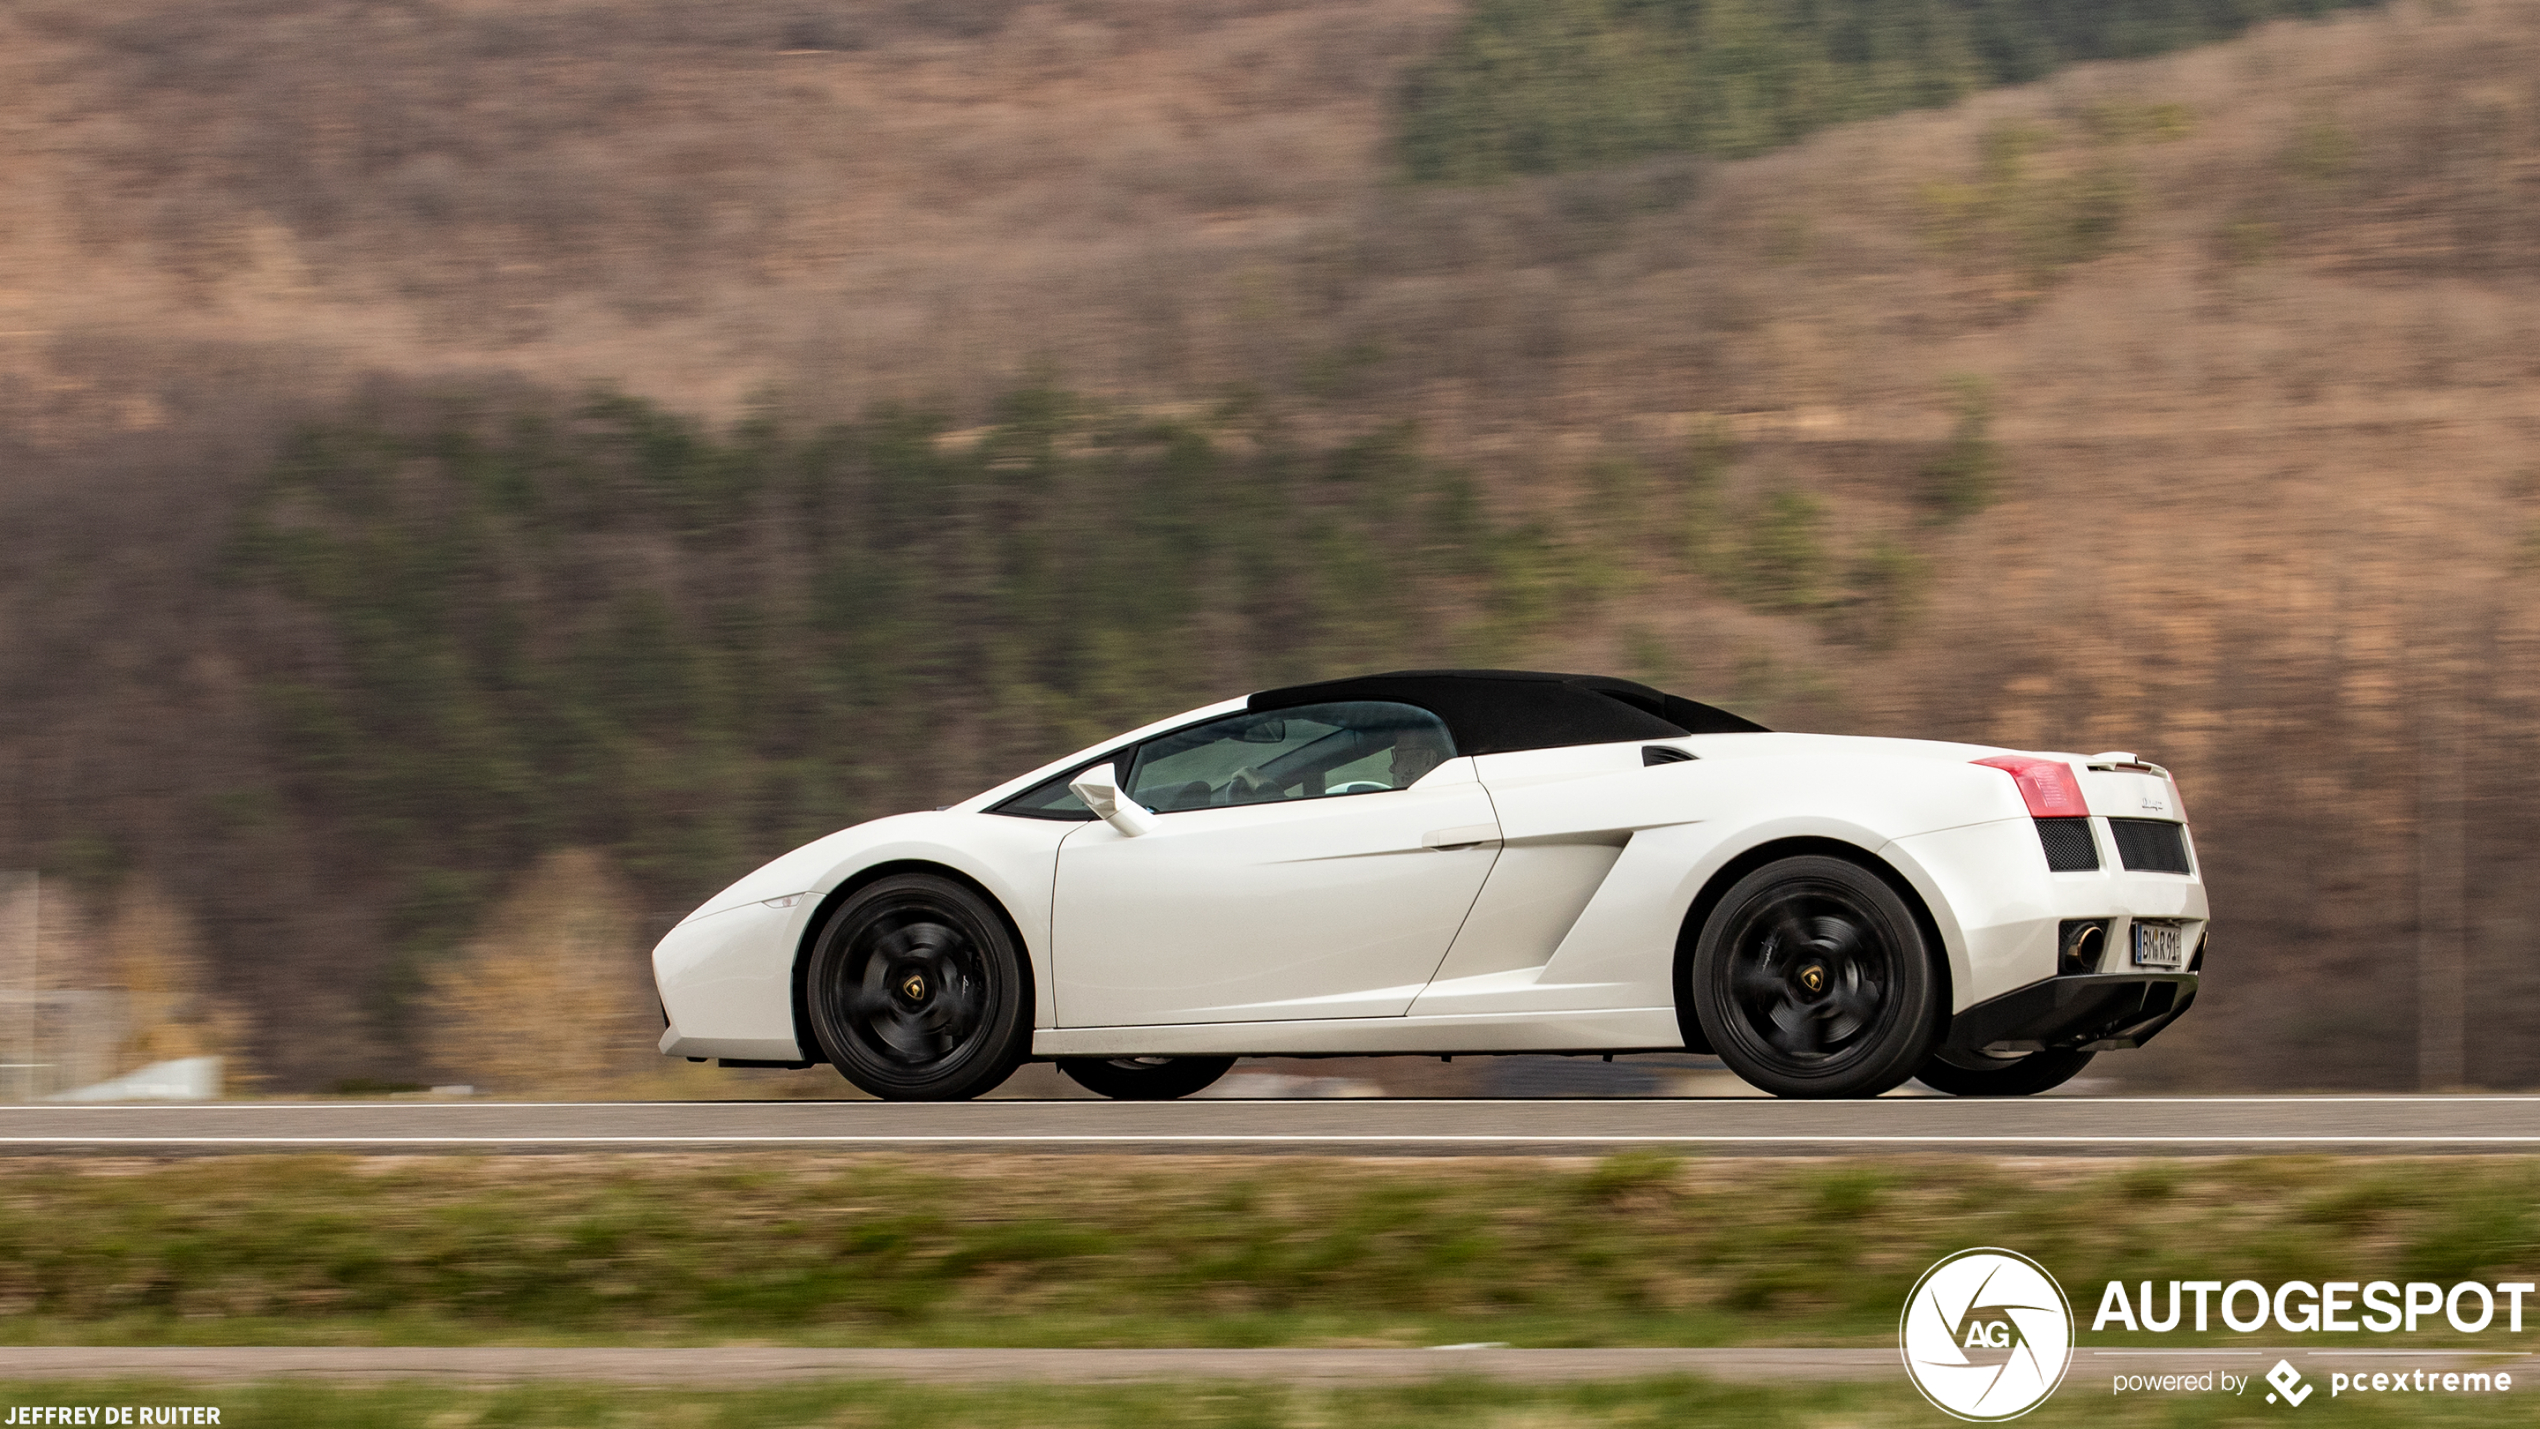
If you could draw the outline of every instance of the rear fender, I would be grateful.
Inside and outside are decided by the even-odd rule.
[[[1731,887],[1758,868],[1785,858],[1812,855],[1837,857],[1858,864],[1889,883],[1916,916],[1926,939],[1942,951],[1953,1006],[1968,977],[1967,940],[1937,879],[1908,849],[1858,824],[1835,819],[1795,818],[1753,828],[1733,846],[1723,846],[1687,877],[1676,945],[1676,983],[1679,1005],[1693,950],[1704,924]]]

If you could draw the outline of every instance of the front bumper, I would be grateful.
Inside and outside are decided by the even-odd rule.
[[[2036,1051],[2050,1048],[2095,1051],[2137,1048],[2186,1012],[2196,996],[2200,977],[2197,972],[2057,975],[1969,1007],[1952,1019],[1947,1041],[1950,1050],[1962,1053]]]
[[[655,948],[652,961],[656,988],[669,1022],[658,1047],[664,1055],[792,1064],[804,1058],[792,1019],[794,954],[817,899],[805,898],[785,907],[758,901],[692,918],[672,929]]]

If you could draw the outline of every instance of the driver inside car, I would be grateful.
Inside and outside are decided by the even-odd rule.
[[[1408,788],[1452,756],[1452,750],[1438,729],[1425,727],[1410,727],[1397,730],[1388,753],[1388,779],[1355,778],[1326,790],[1318,779],[1307,784],[1310,795],[1367,793]],[[1223,790],[1224,803],[1237,804],[1279,799],[1282,792],[1256,767],[1237,769]]]
[[[1391,757],[1392,788],[1408,788],[1452,756],[1434,728],[1415,727],[1402,730],[1396,738]]]

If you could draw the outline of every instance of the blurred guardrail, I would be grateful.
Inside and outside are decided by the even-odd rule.
[[[131,998],[120,990],[47,988],[39,938],[40,882],[33,872],[0,872],[0,1101],[33,1101],[107,1081],[115,1075],[118,1050],[131,1032]]]
[[[105,1081],[115,1074],[116,1051],[127,1035],[129,999],[124,993],[103,990],[43,991],[9,988],[0,993],[0,1085],[0,1099],[29,1102]]]

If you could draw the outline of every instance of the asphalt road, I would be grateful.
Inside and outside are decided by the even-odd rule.
[[[2540,1096],[1949,1099],[1929,1096],[1835,1103],[1747,1099],[1453,1100],[1361,1099],[1140,1103],[998,1100],[956,1104],[805,1102],[510,1103],[485,1101],[247,1102],[182,1105],[25,1105],[0,1107],[0,1153],[235,1152],[325,1148],[380,1151],[661,1151],[691,1149],[913,1150],[1367,1155],[1602,1154],[1638,1146],[1755,1155],[1963,1152],[2039,1155],[2127,1155],[2319,1151],[2349,1155],[2540,1151]]]

